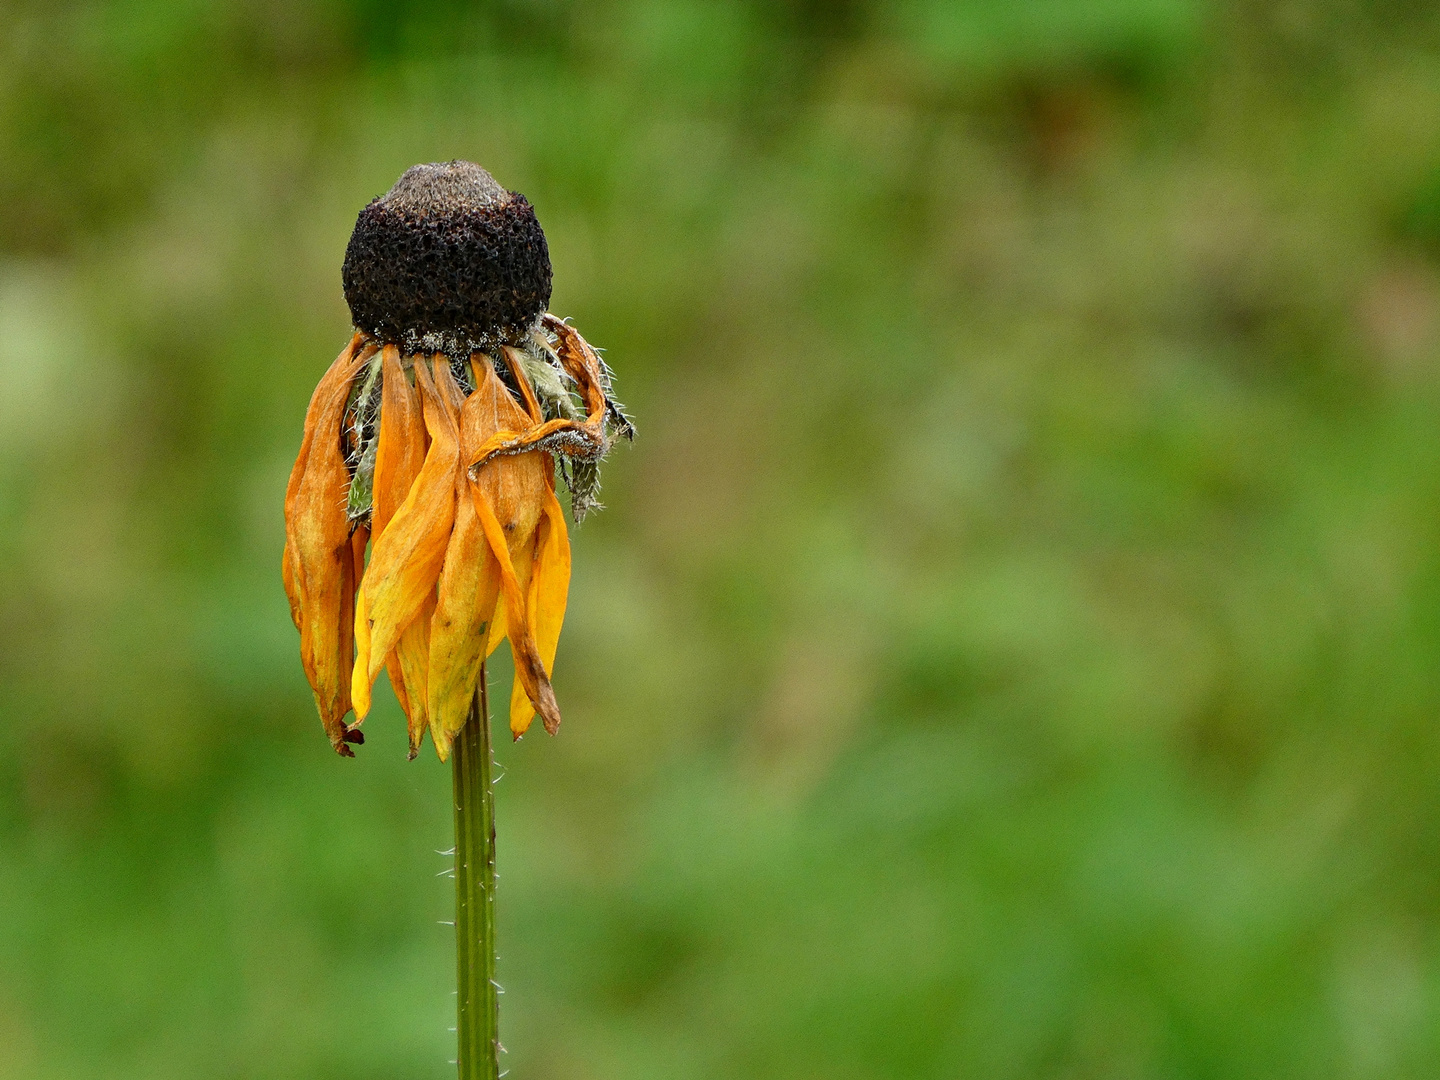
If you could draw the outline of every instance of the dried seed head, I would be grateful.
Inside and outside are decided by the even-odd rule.
[[[355,327],[382,343],[399,345],[405,352],[443,352],[457,358],[507,342],[522,341],[548,306],[551,290],[551,266],[544,234],[525,196],[504,190],[486,170],[470,162],[454,161],[442,164],[421,164],[407,170],[388,193],[372,201],[360,213],[341,268],[344,292]]]

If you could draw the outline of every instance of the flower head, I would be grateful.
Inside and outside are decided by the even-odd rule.
[[[552,274],[544,235],[525,197],[504,190],[480,166],[459,162],[416,166],[360,213],[341,272],[356,332],[316,387],[286,497],[285,585],[301,640],[301,658],[326,731],[337,752],[350,757],[383,667],[408,718],[412,758],[428,729],[442,761],[469,714],[484,660],[506,638],[516,663],[509,724],[517,739],[537,715],[553,735],[561,718],[550,681],[568,592],[571,553],[555,475],[565,481],[576,520],[597,506],[598,466],[615,436],[633,437],[633,427],[611,392],[609,370],[577,331],[547,312]]]

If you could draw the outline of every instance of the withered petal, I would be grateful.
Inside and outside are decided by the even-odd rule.
[[[560,724],[560,713],[543,664],[540,659],[529,625],[524,595],[517,580],[505,533],[487,499],[482,494],[474,500],[477,513],[498,563],[507,612],[508,634],[514,659],[516,676],[552,735]]]
[[[372,531],[378,537],[403,503],[421,470],[426,456],[427,433],[419,394],[402,369],[398,347],[386,345],[382,362],[382,396],[379,439],[374,476],[372,519]]]
[[[287,539],[282,554],[282,578],[294,624],[298,630],[303,629],[303,620],[301,600],[297,578],[298,570],[295,564],[296,557]]]
[[[431,733],[441,760],[446,760],[453,737],[464,727],[473,700],[483,660],[488,624],[492,621],[500,586],[499,569],[468,490],[458,492],[455,525],[439,580],[437,601],[430,629],[428,704]]]
[[[342,420],[351,379],[368,358],[365,352],[356,355],[354,340],[321,380],[307,413],[306,434],[287,495],[287,547],[292,553],[288,578],[298,604],[302,659],[326,730],[337,750],[343,752],[344,717],[350,709],[350,679],[355,571],[350,525],[344,509],[349,480],[342,444]]]
[[[571,567],[571,553],[563,511],[552,489],[548,494],[544,515],[537,531],[537,541],[527,598],[530,626],[541,661],[548,676],[553,677],[554,663],[566,608]],[[512,688],[510,723],[512,734],[517,738],[526,731],[534,715],[534,707],[518,678]]]
[[[422,360],[416,359],[415,368],[423,399],[423,413],[432,442],[420,471],[404,501],[376,541],[364,582],[365,616],[369,621],[370,640],[362,644],[362,654],[354,678],[372,683],[407,626],[420,610],[427,594],[432,593],[442,565],[454,519],[455,507],[455,472],[458,460],[455,413],[447,390],[437,389],[437,383],[453,382],[446,362],[437,363],[434,381]]]
[[[426,596],[419,613],[413,618],[400,637],[396,650],[409,708],[407,715],[411,759],[417,754],[428,725],[429,636],[436,600],[433,590]]]

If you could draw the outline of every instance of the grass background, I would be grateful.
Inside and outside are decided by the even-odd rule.
[[[536,204],[557,266],[553,307],[606,350],[641,432],[607,467],[606,511],[574,532],[576,572],[556,680],[565,729],[499,748],[502,1014],[512,1076],[561,1080],[851,1080],[1432,1077],[1440,1067],[1440,19],[1432,5],[1394,0],[667,0],[408,0],[0,0],[0,1076],[7,1080],[445,1077],[452,1052],[450,916],[448,771],[428,755],[407,765],[399,710],[385,691],[356,762],[331,754],[313,713],[279,579],[282,494],[310,390],[349,333],[337,270],[355,213],[413,162],[472,158]]]

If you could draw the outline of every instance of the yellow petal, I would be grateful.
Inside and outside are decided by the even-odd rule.
[[[535,644],[547,675],[553,677],[554,663],[565,612],[571,568],[571,554],[563,511],[553,490],[548,490],[544,516],[539,526],[533,567],[527,596],[528,614]],[[518,678],[512,688],[510,724],[513,735],[517,738],[526,731],[534,715],[534,708]]]
[[[411,759],[417,754],[428,723],[428,684],[430,627],[435,609],[436,599],[433,591],[427,595],[419,613],[409,624],[401,635],[395,651],[399,663],[409,705],[407,716]],[[392,682],[395,676],[391,668]]]
[[[356,687],[362,679],[372,683],[386,659],[433,590],[441,568],[454,519],[455,501],[455,473],[458,461],[455,413],[448,392],[437,389],[437,382],[454,382],[443,359],[435,363],[435,381],[430,378],[424,360],[416,359],[415,369],[423,398],[423,413],[432,442],[421,469],[406,498],[377,540],[364,580],[365,610],[360,616],[369,620],[369,641],[361,629],[362,651],[354,675]]]
[[[428,704],[431,733],[441,760],[446,760],[452,738],[463,728],[473,701],[482,664],[487,626],[492,618],[500,585],[499,569],[467,489],[457,500],[455,524],[439,581],[438,596],[430,633]]]
[[[553,733],[560,724],[559,708],[529,627],[524,596],[516,576],[504,530],[486,498],[481,494],[473,500],[485,534],[498,562],[507,611],[508,631],[517,679],[541,716],[547,730]]]
[[[486,636],[486,656],[494,649],[503,634],[510,636],[518,680],[528,700],[533,700],[548,719],[547,727],[558,725],[560,715],[534,643],[527,611],[526,597],[533,564],[536,532],[550,489],[552,464],[547,454],[538,451],[494,458],[482,465],[469,485],[474,505],[499,569],[502,600],[497,605],[491,629]],[[525,431],[533,426],[529,417],[499,379],[487,357],[471,358],[477,387],[461,411],[461,463],[473,462],[481,449],[499,431]]]
[[[366,667],[372,651],[371,621],[368,617],[368,603],[363,582],[355,598],[353,631],[356,647],[356,660],[351,675],[350,695],[357,722],[368,716],[372,703],[372,680],[365,678]]]
[[[428,443],[420,396],[403,369],[398,348],[388,344],[382,356],[382,394],[379,439],[375,465],[371,525],[377,539],[408,495],[423,466]],[[406,716],[413,740],[417,728],[423,731],[425,720],[425,704],[422,681],[420,695],[413,694],[407,685],[398,645],[384,660],[393,690]],[[363,632],[368,641],[364,648],[365,662],[368,669],[370,653],[368,624]],[[363,696],[352,694],[369,711],[369,686]],[[357,637],[362,629],[357,622]],[[411,631],[408,626],[401,636]]]
[[[505,605],[503,590],[498,598],[493,617],[490,625],[487,631],[485,653],[487,659],[498,647],[508,634],[508,620]]]
[[[352,597],[352,604],[348,611],[347,622],[349,633],[353,635],[358,632],[354,615],[355,607],[360,600],[353,583],[362,580],[365,569],[365,552],[370,533],[369,528],[362,524],[356,526],[350,538],[352,569],[349,592]],[[355,709],[357,719],[354,726],[358,727],[360,723],[368,713],[370,705],[369,684],[363,684],[363,698],[354,697],[352,684],[352,705]],[[363,700],[363,709],[357,704]]]

